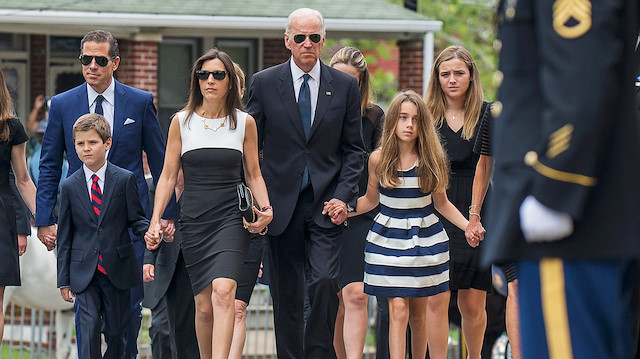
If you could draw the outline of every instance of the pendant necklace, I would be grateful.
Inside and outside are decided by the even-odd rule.
[[[204,129],[207,130],[211,130],[215,132],[219,129],[223,127],[224,127],[225,121],[224,117],[222,121],[217,127],[210,127],[205,121],[207,120],[203,117],[201,119]],[[203,109],[202,113],[202,117],[203,116],[205,115],[205,111]]]

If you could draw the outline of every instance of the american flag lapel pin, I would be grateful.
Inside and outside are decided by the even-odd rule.
[[[331,96],[332,94],[332,92],[331,91],[327,91],[324,93],[328,96]]]

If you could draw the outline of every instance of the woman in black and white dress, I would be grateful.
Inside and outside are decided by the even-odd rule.
[[[184,171],[184,188],[180,218],[183,253],[195,297],[196,309],[196,331],[201,358],[228,358],[234,326],[234,299],[238,279],[249,246],[250,234],[262,232],[274,217],[258,161],[257,128],[253,118],[241,110],[235,71],[231,58],[222,51],[212,49],[198,59],[193,66],[189,100],[184,109],[176,114],[171,122],[163,172],[158,182],[153,213],[149,231],[145,237],[148,247],[157,246],[161,234],[159,219],[171,196],[180,164]],[[257,221],[249,224],[244,220],[238,207],[236,185],[241,182],[241,171],[244,167],[245,180],[261,207],[257,212]]]

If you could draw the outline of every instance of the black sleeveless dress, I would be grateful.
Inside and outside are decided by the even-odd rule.
[[[9,127],[9,137],[7,141],[0,142],[0,264],[0,286],[17,286],[21,285],[17,238],[16,215],[16,208],[19,204],[14,204],[13,196],[10,185],[9,174],[11,167],[11,151],[13,146],[27,141],[28,137],[20,121],[16,117],[8,120],[7,124]]]
[[[236,185],[241,182],[241,174],[246,113],[237,110],[237,127],[231,131],[229,124],[229,118],[211,119],[204,118],[194,113],[187,124],[182,123],[187,112],[178,113],[180,124],[182,144],[181,156],[184,175],[184,189],[180,217],[183,254],[194,294],[198,294],[216,278],[229,278],[238,281],[249,245],[249,232],[244,229],[236,192]]]

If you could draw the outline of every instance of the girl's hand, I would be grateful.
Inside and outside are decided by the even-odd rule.
[[[18,250],[19,256],[21,256],[26,252],[27,246],[27,235],[23,234],[18,234]]]
[[[344,211],[344,206],[338,203],[332,202],[324,202],[324,207],[322,213],[327,215],[331,218],[336,218],[336,217],[341,215]]]
[[[152,220],[149,226],[149,228],[144,237],[146,243],[147,249],[152,250],[157,249],[161,241],[162,231],[160,223],[156,220]]]
[[[479,221],[470,221],[465,230],[465,237],[469,245],[474,248],[478,246],[480,242],[484,239],[484,234],[486,231],[482,225]]]
[[[259,210],[254,207],[254,212],[258,218],[255,222],[251,223],[247,222],[243,217],[243,222],[244,228],[253,234],[255,233],[263,235],[267,234],[267,227],[269,223],[273,220],[273,209],[269,206],[263,208],[263,210]]]

